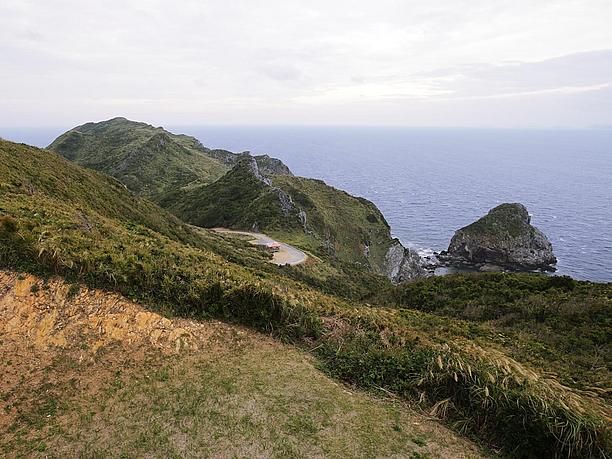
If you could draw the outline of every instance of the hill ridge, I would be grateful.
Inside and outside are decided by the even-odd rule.
[[[88,123],[64,134],[51,144],[50,148],[80,165],[90,167],[118,178],[133,191],[150,199],[191,224],[209,228],[218,226],[244,230],[275,232],[275,236],[318,255],[339,265],[340,269],[359,270],[388,277],[394,282],[402,282],[426,275],[421,258],[414,250],[404,247],[400,241],[391,237],[389,226],[379,209],[371,202],[330,186],[320,180],[296,177],[283,162],[267,155],[252,155],[248,152],[236,154],[225,150],[205,148],[196,138],[171,133],[144,123],[115,118],[101,123]],[[87,136],[90,131],[98,133],[93,146],[87,141],[72,142],[71,136]],[[120,157],[113,162],[108,161],[109,156]],[[146,135],[138,134],[144,130]]]

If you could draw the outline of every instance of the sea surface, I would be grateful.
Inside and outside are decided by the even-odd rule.
[[[222,127],[166,126],[170,131],[196,136],[205,146],[239,151],[248,150],[255,154],[266,153],[283,160],[296,175],[322,179],[331,185],[372,201],[381,209],[392,229],[392,233],[404,243],[426,254],[446,248],[455,230],[472,222],[501,202],[522,202],[532,215],[532,223],[549,236],[558,260],[557,273],[594,281],[612,281],[612,130],[509,130],[310,127]],[[1,137],[44,146],[62,131],[23,130],[0,130]]]

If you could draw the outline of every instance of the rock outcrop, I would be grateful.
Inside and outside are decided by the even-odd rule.
[[[289,168],[280,159],[274,158],[264,154],[255,156],[255,160],[257,161],[260,171],[265,175],[286,175],[293,176],[293,174]]]
[[[424,268],[422,258],[413,250],[405,247],[396,239],[387,252],[383,261],[382,267],[382,271],[393,283],[399,283],[418,278],[424,277],[428,274]]]
[[[443,254],[452,262],[465,262],[469,263],[495,265],[514,270],[530,270],[537,269],[554,270],[553,266],[557,261],[550,242],[544,234],[530,223],[530,216],[525,206],[519,203],[504,203],[490,210],[488,214],[471,224],[456,231],[450,243],[447,254]]]
[[[266,154],[253,156],[248,150],[241,153],[234,153],[226,150],[218,149],[214,149],[212,150],[207,150],[208,156],[230,167],[234,167],[238,162],[245,158],[253,158],[257,163],[260,172],[266,176],[283,175],[293,176],[293,174],[289,168],[279,159],[271,157]]]
[[[267,186],[271,186],[271,180],[265,176],[261,172],[258,164],[254,157],[250,156],[245,157],[240,160],[243,162],[254,177],[265,185]]]

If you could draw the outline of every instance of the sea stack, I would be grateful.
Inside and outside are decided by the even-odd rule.
[[[475,264],[484,264],[484,268],[489,268],[493,265],[512,270],[554,270],[553,266],[557,261],[553,252],[552,245],[546,236],[538,229],[531,225],[529,214],[525,206],[519,203],[504,203],[492,209],[484,216],[475,222],[456,231],[450,243],[447,255],[451,261],[465,262]]]

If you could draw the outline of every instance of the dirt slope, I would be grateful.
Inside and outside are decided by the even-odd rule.
[[[0,272],[0,457],[61,457],[90,456],[169,457],[481,457],[476,447],[433,421],[415,413],[398,400],[378,398],[338,384],[314,368],[312,359],[302,352],[251,331],[214,321],[202,323],[180,319],[167,319],[117,295],[67,284],[58,278],[45,281],[27,274]]]

